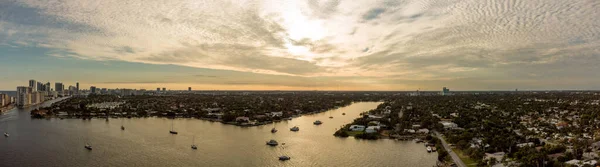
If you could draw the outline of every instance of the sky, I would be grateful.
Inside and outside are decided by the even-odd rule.
[[[0,90],[14,90],[18,86],[27,85],[29,79],[45,82],[61,82],[68,86],[79,82],[82,88],[93,86],[111,88],[155,89],[159,87],[174,90],[183,90],[191,87],[195,90],[396,90],[400,91],[437,90],[447,87],[451,90],[600,90],[600,4],[597,0],[361,0],[354,1],[336,0],[78,0],[0,0]]]

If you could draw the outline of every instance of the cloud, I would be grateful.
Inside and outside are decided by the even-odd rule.
[[[365,20],[372,20],[378,18],[381,14],[385,12],[385,9],[383,8],[374,8],[370,10],[365,13],[362,18]]]
[[[69,1],[50,0],[42,2],[35,0],[15,0],[0,8],[0,45],[19,47],[45,47],[51,50],[48,55],[61,58],[70,57],[100,61],[111,60],[157,64],[170,64],[200,68],[228,70],[273,75],[281,75],[298,77],[341,76],[374,77],[374,81],[389,84],[382,78],[388,77],[398,82],[417,80],[434,81],[441,78],[458,82],[467,82],[466,78],[475,78],[485,80],[501,79],[524,83],[533,74],[538,77],[561,76],[577,77],[598,75],[588,71],[599,65],[600,25],[600,12],[596,8],[600,2],[592,0],[571,1],[549,0],[509,1],[504,2],[471,0],[342,1],[333,0],[323,1],[310,0],[304,1],[247,0],[239,1],[201,1],[187,0],[160,2],[136,0],[130,1],[105,1],[93,4],[91,0]]]

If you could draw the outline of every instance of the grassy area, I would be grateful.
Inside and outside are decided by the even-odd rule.
[[[475,167],[477,166],[477,162],[472,159],[466,155],[463,154],[462,150],[454,148],[451,150],[456,153],[463,162],[463,163],[469,167]]]
[[[359,134],[363,134],[365,132],[361,131],[346,131],[349,136],[354,136]]]

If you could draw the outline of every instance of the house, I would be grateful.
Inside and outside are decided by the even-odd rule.
[[[236,120],[236,122],[249,122],[250,120],[250,118],[248,117],[237,117]]]
[[[596,164],[598,162],[595,160],[587,160],[585,161],[575,159],[565,162],[565,164],[573,165],[576,166],[581,167],[585,165],[590,165],[592,166]]]
[[[364,131],[366,127],[362,125],[351,125],[349,128],[349,130],[354,131]]]
[[[283,112],[271,112],[270,116],[273,117],[282,117],[283,116]]]
[[[534,146],[534,143],[533,142],[530,142],[526,143],[521,143],[516,145],[516,146],[522,148],[520,147],[525,147],[530,146],[528,147]]]
[[[369,125],[378,126],[380,126],[381,123],[378,121],[371,121],[367,124]]]
[[[417,132],[416,131],[412,129],[404,129],[404,132],[413,133]]]
[[[378,131],[380,128],[380,126],[370,126],[366,128],[365,132],[368,133],[374,133],[378,132]]]
[[[455,123],[447,121],[441,121],[438,123],[441,123],[444,127],[444,129],[453,129],[458,128],[458,125]]]
[[[484,160],[488,160],[493,158],[496,159],[496,163],[497,162],[501,161],[504,157],[505,156],[505,152],[497,152],[495,153],[485,153],[485,155]]]
[[[429,132],[429,130],[425,128],[421,129],[420,129],[416,132],[419,133],[428,134]]]
[[[459,117],[459,114],[455,112],[456,113],[451,113],[450,115],[454,117]]]
[[[411,126],[413,127],[411,128],[416,129],[421,128],[421,125],[417,124]]]

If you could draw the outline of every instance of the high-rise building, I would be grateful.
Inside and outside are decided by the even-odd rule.
[[[90,90],[92,94],[96,94],[97,92],[95,91],[97,91],[95,86],[91,86],[90,89]]]
[[[188,91],[192,91],[192,88],[190,87],[188,87]]]
[[[450,90],[445,87],[443,87],[442,95],[450,95]]]
[[[47,82],[44,87],[45,87],[44,91],[48,92],[52,91],[51,90],[50,82]]]
[[[62,83],[58,82],[56,82],[55,85],[55,91],[59,92],[63,92],[64,90],[64,85]]]
[[[37,84],[37,88],[36,91],[43,91],[43,84],[41,82],[37,82],[36,86]]]
[[[17,87],[17,96],[16,103],[17,107],[22,107],[26,106],[30,104],[32,88],[30,87],[21,86]]]
[[[162,88],[162,91],[165,92],[166,90],[166,88]]]
[[[7,105],[11,103],[11,101],[10,97],[6,94],[0,94],[0,107],[6,106]]]
[[[160,92],[160,88],[157,88],[156,91],[159,92]]]
[[[76,92],[79,92],[80,88],[79,86],[79,82],[77,82],[76,85]]]
[[[36,80],[32,80],[34,79],[30,80],[29,81],[29,87],[31,87],[33,91],[37,91],[38,89],[37,85],[38,87]]]

